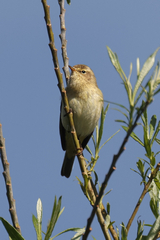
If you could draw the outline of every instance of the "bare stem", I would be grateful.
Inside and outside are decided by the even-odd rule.
[[[5,139],[3,137],[2,128],[2,124],[0,124],[0,154],[3,167],[4,170],[3,175],[5,180],[7,195],[9,206],[9,210],[11,217],[14,228],[21,234],[21,231],[16,210],[15,198],[14,200],[13,196],[13,192],[11,178],[9,168],[9,163],[7,159],[5,144]]]
[[[66,81],[67,85],[68,83],[68,79],[70,78],[70,74],[68,66],[69,64],[69,59],[67,55],[67,51],[66,47],[67,43],[66,36],[65,19],[65,12],[66,10],[64,8],[64,0],[58,0],[58,2],[60,6],[60,24],[61,34],[58,36],[60,37],[62,46],[61,45],[62,52],[62,56],[64,65],[63,70],[65,75]]]
[[[86,230],[83,236],[83,240],[86,240],[88,236],[90,231],[88,230],[91,228],[91,224],[94,218],[97,208],[102,197],[104,193],[104,191],[113,172],[116,168],[116,164],[119,158],[125,149],[125,145],[128,140],[130,135],[134,129],[137,125],[137,122],[140,117],[150,103],[150,101],[146,101],[146,102],[143,107],[139,111],[133,125],[129,128],[127,133],[121,145],[117,154],[113,156],[113,159],[109,170],[105,177],[104,182],[103,181],[102,186],[98,196],[97,195],[96,201],[90,216],[88,219],[87,224]]]
[[[158,163],[156,167],[153,172],[152,172],[150,177],[147,183],[147,184],[144,185],[144,189],[138,201],[132,214],[129,220],[126,228],[127,230],[128,233],[130,228],[130,227],[136,215],[136,213],[137,213],[141,203],[144,197],[148,191],[150,185],[152,181],[155,177],[160,167],[160,163]]]

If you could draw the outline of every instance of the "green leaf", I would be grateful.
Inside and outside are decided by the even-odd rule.
[[[121,231],[121,239],[123,240],[127,240],[127,230],[123,222],[122,221],[122,225],[120,226],[122,226]]]
[[[65,208],[66,207],[63,207],[60,212],[58,216],[59,219],[60,216],[63,212]]]
[[[156,198],[151,198],[150,203],[150,208],[151,208],[153,215],[154,213],[155,218],[158,218],[159,214],[158,209],[158,201],[154,199]]]
[[[92,157],[93,155],[93,154],[91,150],[87,144],[86,147],[85,147],[87,151],[91,154]]]
[[[92,136],[92,140],[95,148],[96,148],[96,144],[93,134]]]
[[[159,154],[160,154],[160,151],[159,151],[155,154],[154,158],[155,157]]]
[[[153,240],[154,238],[158,233],[160,229],[160,215],[156,220],[152,226],[152,228],[150,230],[148,235],[142,238],[144,240],[144,239],[147,240]]]
[[[94,240],[95,240],[97,239],[93,236],[92,236]]]
[[[10,223],[3,218],[1,216],[0,219],[2,222],[5,228],[8,233],[9,237],[13,240],[25,240],[19,233],[11,224],[10,226]]]
[[[148,93],[150,97],[151,95],[151,98],[154,94],[154,97],[157,93],[157,91],[154,91],[159,87],[160,83],[160,65],[159,60],[158,62],[153,73],[149,82],[148,83],[149,91]]]
[[[107,142],[106,140],[100,148],[99,147],[99,152],[103,146],[116,135],[120,130],[117,131],[117,132],[112,135],[108,140],[107,138]]]
[[[152,67],[155,61],[155,57],[157,53],[160,48],[157,48],[155,52],[151,55],[149,57],[144,64],[139,74],[135,87],[133,91],[133,100],[134,100],[138,90],[143,81],[145,77],[148,73]]]
[[[142,177],[144,174],[144,165],[140,159],[139,160],[137,163],[137,167],[139,170],[141,174]]]
[[[154,96],[160,92],[160,87],[158,90],[154,92]]]
[[[156,129],[152,139],[151,142],[151,146],[152,146],[154,141],[155,141],[158,134],[160,130],[160,121],[159,121]]]
[[[144,125],[143,129],[144,131],[144,146],[147,153],[148,158],[152,157],[151,156],[151,147],[149,137],[149,129],[148,122],[147,111],[145,110],[142,118]]]
[[[136,240],[141,240],[142,236],[144,230],[143,229],[144,224],[142,225],[141,221],[137,221],[138,225],[137,232],[137,236]]]
[[[97,145],[97,151],[98,149],[102,138],[104,123],[106,115],[107,112],[109,108],[109,103],[105,109],[103,107],[102,109],[100,121],[99,134]]]
[[[115,122],[118,122],[126,124],[128,127],[128,123],[126,121],[122,120],[115,120]]]
[[[79,234],[82,233],[81,235],[85,232],[85,228],[69,228],[69,229],[67,229],[59,233],[50,239],[50,240],[52,240],[58,236],[62,234],[70,231],[73,231],[79,233]],[[82,230],[83,229],[83,230]],[[83,233],[82,233],[83,232]]]
[[[123,81],[123,83],[125,87],[129,101],[130,105],[134,106],[133,105],[132,98],[132,87],[130,82],[129,79],[128,80],[124,72],[121,67],[120,62],[119,62],[117,54],[112,52],[112,50],[107,46],[108,53],[111,61],[116,70],[119,74],[121,78]]]
[[[37,238],[38,240],[41,239],[42,239],[41,232],[39,235],[39,229],[38,222],[37,218],[33,215],[32,216],[32,221],[36,232]]]
[[[112,51],[107,45],[107,49],[108,51],[109,57],[113,65],[119,74],[120,66],[120,65],[116,54],[112,52]]]
[[[156,163],[156,160],[154,156],[154,152],[151,153],[150,162],[153,167],[154,167]]]
[[[131,75],[132,73],[133,65],[134,64],[130,63],[130,71],[128,79],[129,83],[130,81]]]
[[[140,73],[140,61],[138,57],[137,60],[137,79]]]
[[[160,183],[155,177],[154,181],[158,189],[159,191],[160,189]]]
[[[95,170],[93,170],[93,172],[95,176],[95,184],[94,185],[96,186],[98,182],[98,176]]]
[[[155,141],[160,145],[160,139],[157,139],[156,137]]]
[[[141,174],[137,171],[131,168],[130,169],[135,172],[141,176]]]
[[[37,202],[37,217],[38,223],[41,223],[42,221],[42,203],[40,197]]]
[[[57,204],[57,200],[55,195],[55,199],[52,213],[50,221],[48,225],[46,234],[45,239],[46,240],[48,240],[50,237],[52,233],[56,223],[58,219],[60,213],[61,203],[62,195],[59,199]]]
[[[105,100],[104,101],[104,102],[108,102],[108,103],[116,105],[124,109],[129,113],[129,110],[123,105],[113,102]]]
[[[148,84],[149,81],[148,81],[145,86],[144,88],[141,84],[142,89],[139,94],[136,98],[135,103],[135,107],[137,103],[144,92],[146,92],[146,88]]]
[[[150,203],[151,205],[150,206],[152,211],[155,216],[156,216],[155,212],[157,211],[158,213],[160,212],[159,197],[159,186],[157,185],[160,185],[160,173],[158,170],[156,177],[152,183],[150,184],[150,188],[149,195],[152,201]],[[158,208],[157,209],[157,210],[154,209]]]
[[[157,119],[156,115],[153,115],[150,121],[149,129],[150,129],[149,139],[151,139],[155,130],[155,127]]]
[[[114,110],[118,111],[124,115],[127,119],[129,122],[129,117],[126,115],[128,114],[126,114],[122,111],[121,110],[116,108],[111,108]]]
[[[83,228],[82,228],[78,230],[77,231],[77,232],[71,240],[80,240],[81,236],[83,235],[85,231],[85,227]]]
[[[133,131],[130,135],[132,138],[144,147],[144,144],[143,143],[137,136]],[[124,129],[127,133],[129,128],[125,126],[122,126],[123,130]]]
[[[70,6],[71,3],[71,0],[67,0],[67,2]]]
[[[110,214],[110,205],[108,201],[107,204],[107,214]]]
[[[40,197],[37,202],[37,225],[36,229],[37,237],[38,240],[42,240],[42,203]],[[33,217],[32,215],[32,219],[33,221]],[[35,228],[35,223],[34,226]]]

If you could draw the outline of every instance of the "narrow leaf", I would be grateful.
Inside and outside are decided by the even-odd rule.
[[[82,229],[80,228],[71,228],[67,229],[59,233],[50,239],[51,240],[52,240],[58,236],[62,234],[70,231],[78,232]],[[85,230],[85,228],[82,228],[84,229],[83,234]]]
[[[155,218],[158,218],[159,215],[158,210],[158,201],[157,201],[153,198],[151,198],[150,203],[150,207],[152,211],[153,215],[154,213]]]
[[[68,5],[71,5],[71,0],[67,0]]]
[[[83,235],[85,231],[85,227],[83,228],[82,228],[78,230],[77,231],[77,232],[71,240],[80,240],[81,236]]]
[[[105,100],[103,101],[106,102],[107,102],[118,106],[124,109],[129,113],[129,110],[123,105],[113,102]]]
[[[40,197],[37,202],[37,219],[40,224],[42,221],[42,203]]]
[[[38,225],[38,221],[36,217],[33,215],[32,216],[32,221],[36,232],[37,238],[38,240],[39,232]]]
[[[127,122],[123,120],[117,120],[119,119],[115,120],[115,122],[118,122],[126,124],[128,127],[128,123]]]
[[[156,137],[155,141],[160,145],[160,139],[157,139]]]
[[[133,131],[130,135],[133,139],[144,147],[144,144],[143,143],[137,136]],[[124,129],[127,133],[129,128],[125,126],[122,126],[123,130]]]
[[[120,130],[119,130],[115,133],[105,142],[103,144],[99,149],[99,152],[103,146],[116,135]]]
[[[93,154],[91,150],[87,144],[86,147],[85,147],[87,151],[91,154],[92,157],[93,155]]]
[[[100,123],[99,132],[99,136],[97,144],[97,148],[98,150],[101,141],[103,132],[104,124],[105,119],[107,111],[108,111],[109,105],[109,103],[106,108],[107,109],[102,108],[101,116]]]
[[[145,235],[145,240],[153,240],[154,238],[158,233],[160,229],[160,216],[159,216],[154,223],[151,229],[150,230],[149,234],[146,236]]]
[[[155,130],[155,127],[157,119],[156,115],[153,115],[151,119],[149,127],[150,131],[149,135],[149,139],[151,139]]]
[[[25,240],[19,233],[11,224],[10,226],[10,223],[3,218],[1,216],[0,219],[2,222],[5,228],[8,233],[9,237],[13,240]]]
[[[140,73],[140,61],[138,57],[137,60],[137,79]]]
[[[157,48],[155,52],[151,55],[150,56],[146,61],[143,66],[141,70],[135,86],[133,93],[133,99],[135,99],[136,94],[145,77],[148,73],[152,67],[155,61],[155,57],[157,53],[160,48]]]
[[[123,240],[127,240],[127,230],[123,222],[122,221],[122,225],[120,226],[122,226],[121,231],[121,239]]]
[[[160,130],[160,121],[159,121],[156,129],[152,139],[151,142],[151,146],[152,146],[154,141],[155,141],[158,134]],[[158,142],[157,141],[157,143],[158,143]]]
[[[48,240],[50,237],[52,233],[54,228],[59,216],[61,205],[61,199],[62,197],[59,198],[58,203],[56,203],[57,199],[56,201],[56,195],[55,198],[52,214],[51,217],[49,224],[47,228],[46,237],[45,235],[45,240]]]
[[[121,110],[116,108],[111,108],[114,110],[118,111],[124,115],[127,119],[129,122],[129,117],[126,115],[128,114],[126,114],[122,111]]]

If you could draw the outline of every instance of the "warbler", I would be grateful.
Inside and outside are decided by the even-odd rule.
[[[69,103],[69,107],[70,107],[73,114],[73,118],[76,131],[80,144],[80,146],[84,149],[88,142],[100,117],[103,105],[103,95],[101,91],[97,85],[96,78],[93,72],[88,66],[79,64],[74,66],[73,67],[69,66],[71,70],[71,74],[69,82],[67,88],[66,86],[66,91]],[[74,142],[72,138],[68,117],[66,115],[63,102],[61,103],[60,126],[60,132],[62,149],[66,151],[61,171],[61,175],[69,178],[71,173],[76,153],[76,150]]]

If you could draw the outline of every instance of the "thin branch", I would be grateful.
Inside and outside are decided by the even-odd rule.
[[[46,0],[41,0],[44,8],[45,16],[44,18],[46,22],[48,34],[50,42],[49,45],[52,55],[56,74],[58,81],[58,86],[60,90],[62,97],[62,101],[64,102],[65,110],[69,119],[70,126],[72,135],[77,151],[77,155],[79,163],[83,178],[87,177],[88,180],[89,178],[88,173],[86,167],[86,163],[84,158],[81,153],[79,141],[77,137],[76,131],[74,126],[73,117],[73,113],[69,110],[69,106],[65,88],[63,82],[62,73],[60,72],[58,59],[57,54],[57,49],[55,48],[54,35],[52,29],[52,24],[51,26],[49,7]],[[97,217],[103,232],[106,239],[110,240],[110,236],[109,235],[108,230],[105,225],[104,219],[101,211],[99,207],[96,210]],[[93,190],[90,179],[88,181],[87,190],[92,202],[95,203],[96,199],[96,196]],[[62,12],[63,17],[60,14],[61,20],[61,29],[65,28],[63,19],[64,17],[64,0],[62,0],[60,6],[62,6],[63,10],[61,10]],[[62,47],[62,56],[66,56],[65,53],[63,54],[63,45]],[[66,39],[61,36],[63,40]],[[64,59],[65,63],[67,58]]]
[[[110,227],[109,225],[109,230],[114,240],[118,240],[118,236],[112,224]],[[103,203],[99,206],[101,210],[101,214],[102,213],[104,219],[106,219],[107,213],[103,204]],[[96,188],[91,178],[90,182],[91,180],[92,187],[94,191],[95,196],[98,196],[98,193]],[[94,208],[94,205],[93,206]]]
[[[9,203],[9,210],[11,217],[14,228],[21,234],[21,231],[16,210],[15,198],[14,200],[13,196],[13,192],[11,178],[9,168],[9,163],[7,159],[5,144],[5,139],[3,137],[2,128],[2,124],[0,124],[0,155],[4,171],[3,174],[5,181],[8,201]]]
[[[62,52],[62,56],[64,65],[63,70],[65,75],[66,81],[67,85],[68,84],[68,80],[70,77],[69,66],[68,68],[69,62],[69,58],[67,56],[67,52],[66,47],[67,43],[66,36],[65,19],[65,12],[66,10],[64,8],[64,0],[58,0],[58,2],[60,6],[60,24],[61,34],[58,36],[60,37],[62,46],[61,45]]]
[[[150,177],[147,183],[147,184],[144,185],[144,189],[139,199],[133,212],[130,219],[129,220],[126,228],[128,233],[130,228],[130,227],[134,219],[137,212],[144,197],[148,191],[150,185],[152,181],[155,177],[160,167],[160,163],[158,163],[156,167],[153,172],[152,172]]]
[[[97,208],[102,197],[104,193],[104,191],[111,176],[113,172],[116,168],[116,164],[119,158],[125,149],[125,145],[128,140],[130,135],[134,129],[137,125],[137,122],[141,115],[145,110],[150,103],[150,101],[146,101],[144,105],[139,111],[133,125],[130,127],[121,145],[117,154],[113,156],[113,159],[109,170],[105,177],[105,179],[100,190],[99,194],[97,198],[93,209],[89,218],[88,218],[86,230],[84,234],[82,239],[85,240],[86,240],[88,236],[90,231],[88,230],[91,228],[91,224],[94,218]]]

